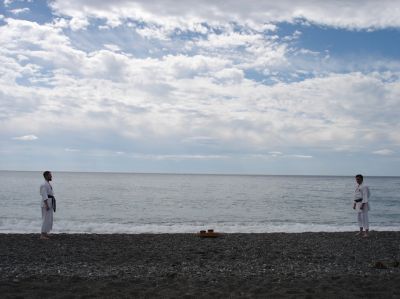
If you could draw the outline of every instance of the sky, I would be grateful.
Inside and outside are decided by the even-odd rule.
[[[103,171],[108,172],[260,174],[281,175],[355,175],[400,176],[400,1],[338,1],[193,0],[132,1],[128,0],[90,0],[48,1],[6,0],[0,2],[0,170]]]

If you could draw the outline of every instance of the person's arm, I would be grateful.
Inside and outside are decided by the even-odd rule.
[[[48,200],[46,200],[44,201],[46,210],[49,210],[50,208],[48,204]]]
[[[42,185],[40,189],[40,193],[42,197],[42,199],[45,205],[46,210],[49,210],[50,209],[48,203],[48,196],[47,189],[45,185]]]
[[[363,186],[363,188],[361,188],[362,199],[360,209],[362,210],[364,207],[367,202],[368,204],[368,190],[367,188],[369,187]]]

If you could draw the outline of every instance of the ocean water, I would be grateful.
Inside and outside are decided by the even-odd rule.
[[[54,217],[54,233],[191,233],[210,228],[223,232],[283,232],[352,231],[357,230],[356,214],[352,209],[352,201],[355,184],[353,177],[308,176],[268,176],[152,174],[53,172],[53,186],[57,200],[57,211]],[[43,180],[41,172],[26,172],[0,171],[0,233],[39,233],[41,225],[41,217],[39,187]],[[400,177],[365,177],[365,183],[370,187],[371,195],[370,226],[371,230],[400,230]]]

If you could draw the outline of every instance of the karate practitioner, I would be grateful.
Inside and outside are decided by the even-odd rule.
[[[52,230],[53,222],[53,210],[55,210],[55,205],[54,192],[52,187],[50,183],[52,180],[52,175],[50,171],[45,171],[43,174],[45,181],[40,187],[40,194],[42,198],[41,200],[42,220],[41,234],[40,239],[49,239],[48,233]]]
[[[369,188],[363,182],[363,177],[360,173],[355,176],[356,182],[356,187],[354,197],[353,209],[357,211],[357,215],[359,227],[359,231],[357,235],[361,235],[364,237],[368,237],[369,225],[368,212],[370,208],[368,201],[370,194]]]

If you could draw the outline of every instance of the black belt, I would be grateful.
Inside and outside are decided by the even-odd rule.
[[[51,198],[52,202],[52,207],[55,213],[56,211],[56,200],[54,196],[52,195],[48,195],[48,198]]]
[[[357,203],[362,201],[364,199],[360,198],[358,199],[353,200],[356,202],[357,202]]]

